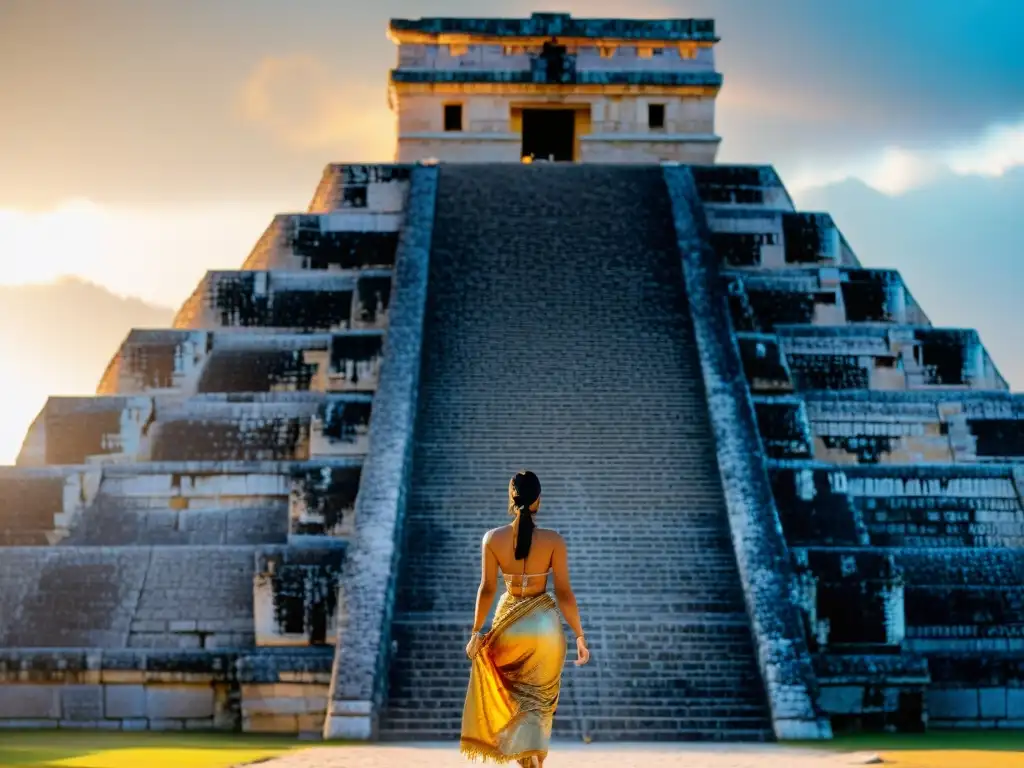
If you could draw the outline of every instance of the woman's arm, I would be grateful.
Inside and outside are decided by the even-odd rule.
[[[583,635],[577,602],[570,581],[568,565],[567,548],[564,540],[559,536],[555,543],[552,555],[552,568],[554,580],[554,593],[559,610],[577,637]]]
[[[492,532],[489,531],[483,538],[482,542],[481,563],[481,580],[478,588],[473,626],[473,633],[481,631],[487,616],[490,611],[496,592],[496,588],[498,565],[497,560],[489,546]]]

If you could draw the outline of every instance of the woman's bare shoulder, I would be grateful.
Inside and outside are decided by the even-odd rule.
[[[535,535],[539,535],[552,544],[564,543],[564,540],[561,534],[556,530],[548,528],[535,528]]]
[[[507,525],[491,529],[484,533],[483,538],[484,542],[489,542],[496,539],[500,539],[505,536],[511,534],[511,526]]]

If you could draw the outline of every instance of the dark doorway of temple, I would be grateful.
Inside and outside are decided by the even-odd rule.
[[[550,160],[562,162],[570,162],[574,161],[575,133],[575,110],[531,109],[524,109],[522,115],[522,155],[531,157],[537,160]]]

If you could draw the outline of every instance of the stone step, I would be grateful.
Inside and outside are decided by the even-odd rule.
[[[595,741],[693,741],[766,742],[774,740],[772,732],[756,719],[736,721],[724,720],[690,720],[650,718],[636,719],[587,718],[586,737]],[[383,741],[424,740],[456,740],[460,734],[461,720],[452,718],[440,720],[424,720],[420,713],[401,718],[385,717],[382,722],[381,737]],[[579,723],[574,720],[560,719],[555,715],[553,733],[557,736],[576,735],[581,733]]]
[[[659,169],[561,168],[524,170],[442,168],[431,258],[418,415],[393,637],[398,647],[391,666],[390,703],[382,718],[382,736],[457,734],[468,671],[464,651],[479,573],[479,546],[484,530],[509,522],[505,507],[508,477],[523,467],[536,471],[544,487],[539,523],[562,533],[569,544],[571,577],[596,661],[581,673],[568,671],[581,702],[620,707],[604,726],[606,735],[746,732],[763,739],[768,721],[737,571],[668,203]],[[677,712],[692,695],[750,707],[751,722],[726,723],[730,709],[714,710],[717,717],[648,720],[652,712]],[[613,692],[605,702],[593,687]]]
[[[616,605],[615,601],[607,599],[602,600],[590,598],[585,592],[575,595],[582,615],[587,617],[587,626],[592,625],[596,611],[603,617],[612,612],[625,618],[642,618],[650,615],[652,610],[662,610],[673,613],[705,613],[730,615],[743,608],[742,595],[715,595],[712,590],[700,590],[712,594],[703,594],[700,599],[687,600],[668,595],[663,600],[624,605]],[[445,613],[463,611],[468,618],[471,614],[473,606],[472,596],[476,589],[476,583],[466,583],[460,590],[463,598],[453,597],[439,588],[433,590],[423,587],[419,589],[402,586],[396,605],[399,610],[433,610]],[[642,590],[646,585],[640,582],[631,584],[627,582],[624,586]],[[586,574],[577,574],[577,578],[583,578]]]

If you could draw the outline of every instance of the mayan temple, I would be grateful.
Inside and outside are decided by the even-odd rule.
[[[527,466],[544,482],[543,523],[564,533],[593,661],[566,670],[555,735],[596,739],[819,739],[850,730],[1024,727],[1024,398],[1012,394],[974,331],[934,327],[896,270],[864,267],[827,213],[798,211],[772,166],[715,165],[716,40],[713,20],[590,20],[538,13],[528,19],[393,19],[388,33],[398,52],[388,89],[398,129],[394,164],[327,166],[306,212],[277,215],[238,270],[209,272],[168,329],[134,329],[114,354],[95,396],[51,398],[27,434],[17,465],[0,471],[0,726],[312,733],[331,738],[397,740],[457,737],[469,668],[464,652],[479,575],[480,535],[505,521],[509,475]]]

